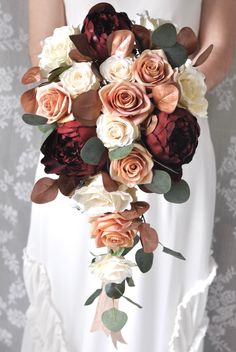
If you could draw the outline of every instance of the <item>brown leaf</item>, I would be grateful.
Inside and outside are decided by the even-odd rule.
[[[146,185],[140,185],[138,186],[143,192],[148,193],[153,193],[153,192],[149,190],[144,186]]]
[[[80,184],[80,182],[82,186],[83,183],[81,183],[81,178],[74,176],[69,176],[61,174],[59,177],[58,182],[58,186],[61,193],[66,196],[71,196],[75,190]]]
[[[97,4],[92,7],[89,11],[88,15],[91,15],[95,13],[97,14],[105,12],[108,12],[112,14],[115,14],[116,12],[112,5],[108,4],[110,3],[103,2],[101,2]]]
[[[107,192],[114,192],[118,190],[119,186],[110,176],[108,173],[104,172],[100,173],[102,174],[102,178],[104,187],[105,188]]]
[[[137,213],[139,217],[140,216],[141,216],[149,209],[150,205],[146,202],[142,201],[139,201],[131,203],[131,206],[133,210],[134,208]]]
[[[163,84],[155,86],[152,90],[153,98],[159,110],[170,114],[174,111],[178,103],[180,95],[179,89],[175,83],[165,83],[167,84]]]
[[[151,47],[151,32],[146,28],[140,25],[134,24],[136,25],[133,25],[132,29],[136,39],[138,46],[140,46],[142,50],[146,49],[150,49]]]
[[[142,126],[144,127],[145,131],[145,135],[148,135],[152,133],[156,127],[157,123],[158,123],[158,119],[157,115],[151,115],[150,117],[145,120],[143,125]]]
[[[146,253],[150,253],[154,251],[157,248],[159,240],[158,241],[158,236],[156,230],[150,227],[150,224],[144,223],[139,226],[139,230],[142,244],[144,252]]]
[[[93,60],[88,56],[84,55],[77,50],[79,49],[72,49],[69,54],[69,56],[73,61],[78,62],[87,62]]]
[[[70,35],[70,38],[75,46],[78,50],[80,54],[86,57],[91,57],[91,54],[87,37],[85,34],[76,34],[74,35]]]
[[[201,65],[207,60],[211,53],[213,49],[213,44],[211,44],[196,60],[193,66],[196,67]]]
[[[129,30],[116,30],[118,31],[114,31],[108,36],[107,43],[108,54],[112,56],[113,55],[123,58],[130,56],[133,50],[135,38],[133,33]]]
[[[190,55],[194,53],[197,50],[198,46],[198,40],[196,35],[193,30],[189,27],[183,27],[180,31],[177,36],[177,42],[183,46],[184,46],[188,53],[188,55]]]
[[[31,194],[31,198],[32,202],[39,204],[47,203],[48,202],[52,201],[57,197],[58,191],[58,185],[57,180],[46,177],[44,177],[37,181],[33,189]]]
[[[29,68],[23,76],[21,80],[21,83],[26,85],[27,84],[35,83],[36,82],[40,82],[41,80],[40,71],[40,67],[38,66],[33,67]]]
[[[97,90],[90,90],[90,91],[83,93],[80,95],[75,99],[74,100],[72,104],[72,112],[76,120],[80,121],[83,124],[90,126],[96,125],[96,121],[100,114],[102,106],[102,104]]]
[[[37,109],[38,103],[37,105],[36,96],[36,89],[34,88],[27,91],[22,94],[20,99],[23,110],[27,113],[30,113],[35,114]]]

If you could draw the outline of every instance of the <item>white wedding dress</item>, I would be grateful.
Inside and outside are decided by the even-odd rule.
[[[190,200],[183,205],[176,205],[166,202],[161,195],[148,195],[140,191],[139,199],[148,201],[151,205],[146,218],[158,231],[160,240],[164,245],[180,252],[186,257],[186,261],[181,261],[163,253],[161,247],[156,250],[153,268],[146,274],[142,274],[135,267],[133,277],[136,287],[127,289],[126,295],[143,306],[141,310],[121,298],[120,309],[128,313],[128,321],[122,332],[127,344],[119,344],[119,352],[202,352],[204,336],[207,330],[208,320],[205,311],[208,289],[216,273],[216,266],[211,254],[211,245],[213,225],[216,183],[215,160],[207,119],[199,119],[201,134],[197,151],[191,164],[184,166],[184,178],[189,183],[191,190]],[[61,195],[55,201],[42,205],[33,204],[32,209],[31,224],[28,242],[24,255],[24,274],[26,287],[30,301],[30,306],[27,312],[27,321],[22,346],[22,352],[113,352],[114,348],[110,339],[101,332],[89,332],[96,308],[96,302],[86,308],[83,303],[94,290],[100,287],[100,283],[89,271],[88,266],[92,258],[88,249],[94,251],[94,241],[90,239],[86,215],[80,215],[78,211],[72,207],[69,199]],[[171,20],[180,28],[188,25],[198,32],[201,7],[201,0],[110,0],[117,11],[126,11],[131,19],[148,10],[151,17]],[[64,0],[68,24],[79,25],[89,9],[98,1]],[[36,178],[44,177],[43,168],[39,163]]]

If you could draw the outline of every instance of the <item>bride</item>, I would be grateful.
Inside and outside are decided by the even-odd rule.
[[[216,265],[211,255],[211,245],[214,215],[216,178],[214,153],[207,119],[198,119],[201,130],[201,134],[197,151],[191,164],[184,166],[184,179],[190,184],[191,194],[189,201],[184,204],[177,205],[166,202],[162,196],[139,193],[139,199],[148,201],[151,206],[147,219],[157,229],[161,242],[167,246],[182,252],[187,260],[182,262],[162,253],[158,248],[152,270],[145,275],[134,272],[135,289],[131,291],[132,297],[144,307],[141,311],[120,299],[120,309],[129,312],[129,320],[122,332],[128,344],[119,345],[120,352],[202,352],[204,339],[208,324],[208,320],[205,311],[208,289],[216,273]],[[24,273],[26,288],[29,296],[30,306],[27,312],[27,321],[22,346],[22,352],[111,352],[114,348],[110,340],[100,332],[91,333],[90,329],[96,305],[84,307],[85,300],[100,285],[89,272],[88,267],[91,260],[89,253],[92,243],[89,238],[89,228],[86,216],[80,215],[72,208],[68,198],[61,195],[55,201],[42,205],[32,204],[31,224],[28,242],[24,254]],[[200,44],[199,53],[213,43],[214,47],[212,55],[199,69],[205,74],[207,87],[210,89],[223,79],[230,67],[232,61],[236,31],[235,15],[236,11],[236,0],[148,0],[109,0],[118,12],[127,12],[129,18],[138,21],[143,13],[143,20],[150,24],[149,14],[152,19],[159,18],[172,21],[180,29],[185,26],[190,26],[199,36]],[[99,1],[91,0],[43,0],[39,1],[29,0],[29,48],[32,65],[38,65],[38,55],[41,50],[40,41],[51,34],[56,27],[81,24],[89,9]],[[36,179],[44,176],[43,167],[39,162]]]

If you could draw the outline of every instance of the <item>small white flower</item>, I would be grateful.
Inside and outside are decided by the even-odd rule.
[[[205,96],[207,90],[205,82],[205,77],[203,73],[202,73],[192,66],[191,60],[186,60],[188,61],[175,72],[174,77],[175,81],[179,84],[181,91],[181,96],[179,106],[188,109],[194,116],[199,117],[207,117],[208,103]]]
[[[48,76],[49,72],[58,67],[63,63],[69,64],[73,63],[69,56],[69,53],[73,47],[73,43],[69,37],[71,35],[79,33],[79,28],[75,28],[71,26],[63,26],[55,29],[52,36],[46,38],[43,42],[42,51],[39,56],[39,64],[41,71],[42,76],[46,78]]]
[[[126,209],[130,209],[130,204],[134,199],[128,191],[128,188],[124,185],[120,185],[118,190],[114,192],[107,192],[104,188],[103,184],[102,175],[100,174],[93,177],[91,183],[88,185],[76,190],[72,198],[76,203],[76,207],[78,207],[82,212],[87,211],[90,216],[95,216],[109,212],[116,212],[123,211]]]
[[[150,30],[153,31],[160,25],[160,21],[159,19],[151,18],[148,11],[144,11],[140,14],[137,14],[137,18],[135,22],[137,24],[141,25]]]
[[[95,74],[93,72],[91,66],[91,62],[82,62],[78,63],[74,63],[72,67],[65,71],[60,75],[61,82],[64,88],[70,93],[73,98],[79,95],[92,89],[98,89],[100,85],[99,81]]]
[[[113,256],[110,254],[106,254],[108,255],[102,256],[96,257],[96,258],[95,262],[90,265],[91,271],[94,274],[106,284],[109,283],[114,283],[119,284],[123,282],[127,277],[132,277],[132,267],[136,266],[136,264],[121,257]]]
[[[126,81],[134,81],[134,76],[132,70],[133,61],[131,57],[122,58],[115,56],[111,56],[103,62],[100,66],[100,72],[103,77],[109,82],[116,82],[121,80]]]
[[[114,148],[126,146],[132,143],[136,139],[138,138],[140,134],[138,126],[134,125],[128,118],[111,115],[109,113],[105,113],[100,115],[97,121],[97,135],[99,139],[101,139],[105,146],[110,149],[114,149]]]

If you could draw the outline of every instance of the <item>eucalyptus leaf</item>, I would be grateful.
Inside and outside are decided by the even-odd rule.
[[[169,48],[165,48],[164,50],[166,55],[169,62],[173,68],[182,66],[186,61],[188,57],[188,55],[187,51],[181,44],[177,43],[175,45]]]
[[[53,70],[49,73],[48,81],[51,83],[52,82],[56,82],[60,81],[59,77],[63,72],[71,67],[71,65],[63,64],[61,66]]]
[[[144,273],[148,272],[151,268],[152,267],[153,261],[154,256],[152,252],[150,253],[145,253],[142,248],[136,252],[135,259],[138,266],[141,272]]]
[[[41,143],[43,144],[44,142],[54,130],[54,128],[50,128],[52,129],[48,129],[47,132],[44,133],[42,137]]]
[[[42,116],[33,114],[23,114],[22,118],[25,123],[30,125],[35,126],[43,125],[47,124],[48,120],[48,119]]]
[[[171,249],[166,247],[163,247],[163,252],[170,255],[182,260],[186,260],[184,256],[182,254]]]
[[[184,180],[182,179],[178,182],[173,182],[172,180],[172,183],[170,191],[165,194],[164,193],[164,198],[169,202],[178,204],[186,202],[189,198],[190,196],[190,189],[188,183]]]
[[[162,170],[154,170],[153,175],[152,183],[148,184],[145,184],[145,188],[146,188],[152,192],[154,193],[161,194],[167,193],[170,190],[171,186],[171,179],[170,175],[166,172]]]
[[[115,299],[117,299],[121,297],[125,291],[125,280],[120,284],[110,283],[105,285],[105,290],[108,297]]]
[[[54,123],[50,124],[42,125],[38,126],[39,130],[43,133],[47,133],[49,130],[53,130],[57,128],[57,123]]]
[[[106,149],[105,148],[102,142],[99,138],[96,137],[92,137],[87,141],[81,150],[80,155],[83,161],[88,164],[94,165],[98,165],[102,157],[102,156]]]
[[[125,249],[122,254],[124,256],[128,254],[138,243],[140,239],[141,238],[137,235],[136,237],[135,235],[134,242],[134,243],[132,247],[125,248]]]
[[[128,277],[127,276],[126,281],[128,285],[128,286],[133,287],[135,287],[134,281],[133,281],[132,277]]]
[[[130,144],[130,145],[119,148],[117,148],[113,150],[109,151],[109,156],[110,160],[118,160],[123,158],[129,155],[131,152],[134,146],[134,144]]]
[[[101,294],[102,290],[103,289],[97,289],[86,301],[84,305],[88,305],[92,304],[97,297]]]
[[[173,24],[169,23],[165,23],[157,28],[152,34],[152,41],[155,46],[159,48],[168,48],[173,46],[176,44],[176,40],[177,36],[176,28]]]
[[[131,303],[135,305],[139,308],[141,309],[143,307],[129,298],[125,296],[122,297],[124,298]]]
[[[110,330],[114,332],[118,332],[119,331],[123,328],[126,323],[128,319],[128,317],[126,313],[115,308],[112,308],[102,313],[102,321],[105,326],[106,327]]]

